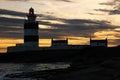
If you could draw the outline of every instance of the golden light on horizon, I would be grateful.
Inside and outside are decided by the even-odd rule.
[[[60,36],[59,39],[68,39],[68,45],[88,45],[89,43],[90,38],[77,36],[78,37],[72,36]]]
[[[99,39],[106,39],[104,38],[111,39],[120,39],[120,38],[116,36],[119,35],[120,35],[120,32],[113,30],[115,31],[111,30],[113,31],[105,30],[107,31],[98,31],[94,33],[95,38],[94,36],[94,38]]]
[[[1,49],[0,48],[0,53],[6,53],[7,51],[7,49],[5,48]]]
[[[68,41],[68,45],[89,45],[89,43],[90,39],[88,38],[83,38],[79,39],[78,38],[74,39],[69,39]]]
[[[7,52],[7,48],[13,46],[17,46],[15,45],[21,43],[22,44],[23,43],[23,39],[15,39],[11,38],[13,39],[9,38],[11,39],[5,38],[0,38],[0,53],[6,53]]]
[[[19,39],[9,38],[11,39],[7,38],[1,38],[0,41],[1,39],[0,44],[0,51],[1,53],[6,52],[8,47],[16,46],[16,44],[24,44],[24,40],[23,39]],[[84,45],[89,44],[89,38],[81,37],[67,36],[62,36],[60,37],[59,38],[59,39],[63,39],[68,38],[68,45]],[[39,47],[50,47],[52,43],[51,40],[52,39],[39,39]]]
[[[90,38],[82,37],[67,36],[62,36],[57,39],[53,39],[54,40],[68,39],[68,45],[89,45],[90,43]],[[20,44],[18,43],[23,44],[24,44],[23,41],[23,39],[9,39],[5,39],[1,42],[0,43],[0,53],[3,53],[7,52],[7,48],[12,46],[16,46],[16,44]],[[51,47],[52,45],[52,39],[44,39],[39,39],[39,47]],[[97,32],[94,34],[96,37],[92,39],[101,39],[99,40],[104,39],[105,39],[105,36],[102,36],[106,33],[103,31],[102,32],[101,31]],[[108,44],[108,47],[114,47],[118,45],[114,44],[112,44],[116,41],[111,42],[113,43]],[[113,35],[112,35],[108,37],[110,38],[108,39],[113,39],[114,38],[119,39]],[[112,33],[118,33],[116,32],[112,31],[108,32],[111,34]],[[100,35],[102,37],[97,37],[97,35]],[[11,40],[12,40],[14,41],[12,42]],[[11,45],[10,43],[11,42]]]
[[[0,44],[0,48],[6,48],[10,46],[15,46],[17,44],[7,44],[3,43],[5,44]]]
[[[120,16],[119,14],[111,15],[109,14],[109,10],[116,10],[115,12],[118,10],[119,6],[120,5],[116,6],[118,5],[115,6],[116,3],[113,5],[112,6],[108,5],[102,5],[99,3],[107,3],[107,1],[101,0],[70,0],[70,3],[69,1],[61,0],[15,0],[2,0],[0,4],[1,11],[3,10],[2,14],[0,14],[1,20],[4,18],[3,21],[0,26],[4,26],[3,28],[1,27],[1,30],[6,33],[5,36],[3,35],[0,37],[10,36],[12,35],[8,33],[13,33],[13,32],[21,34],[21,32],[17,29],[21,29],[21,26],[15,26],[21,24],[21,20],[25,19],[26,15],[23,15],[28,13],[28,8],[32,6],[35,10],[35,14],[40,18],[36,18],[41,22],[39,26],[40,29],[45,31],[41,32],[42,33],[46,32],[47,36],[54,34],[52,35],[60,38],[57,39],[68,39],[68,45],[84,45],[89,44],[90,38],[89,36],[85,37],[75,37],[75,35],[74,34],[81,32],[81,28],[83,27],[79,28],[73,26],[67,27],[62,26],[63,24],[65,25],[70,24],[67,26],[72,25],[76,20],[81,21],[81,22],[77,23],[79,24],[83,23],[86,26],[92,26],[101,25],[101,27],[105,26],[107,24],[111,25],[109,26],[108,27],[107,25],[106,30],[99,30],[100,29],[102,28],[98,27],[94,27],[100,31],[96,31],[98,32],[90,31],[95,33],[90,34],[92,35],[94,39],[120,39],[120,30],[119,25],[120,27],[120,22],[119,18]],[[7,47],[11,46],[15,46],[17,44],[24,44],[24,40],[22,39],[18,39],[10,38],[12,39],[6,38],[0,38],[0,51],[2,52],[6,51]],[[72,31],[70,34],[74,33],[73,34],[74,36],[59,36],[63,34],[61,30],[58,34],[57,30],[56,31],[49,34],[49,31],[52,31],[52,29],[59,29],[60,27],[56,26],[55,28],[55,25],[61,25],[62,27],[63,29],[67,30],[66,33],[69,31]],[[39,47],[50,47],[52,43],[51,44],[51,39],[39,39]],[[107,21],[111,23],[107,23],[103,24],[103,26],[99,22],[96,24],[94,23],[98,20],[99,21]],[[116,44],[115,41],[111,43],[107,46],[114,46],[119,44],[116,40]],[[15,29],[17,31],[12,31]],[[77,33],[78,29],[80,31]],[[14,21],[12,24],[11,21]],[[50,26],[53,24],[54,26]],[[75,29],[73,31],[71,29]],[[109,2],[109,0],[108,0],[108,4]],[[18,22],[18,23],[15,22],[19,21]],[[73,24],[76,25],[78,25],[77,24]],[[9,20],[4,20],[7,19]],[[87,34],[83,35],[84,36]],[[62,7],[61,5],[62,3]]]
[[[15,44],[20,44],[18,43],[24,44],[23,41],[23,39],[4,39],[0,45],[0,51],[1,53],[6,52],[8,47],[15,46],[17,45]],[[84,39],[77,37],[70,37],[72,38],[68,40],[68,45],[82,45],[90,43],[89,42],[89,38],[84,38]],[[51,47],[52,41],[51,43],[52,39],[39,39],[39,47]],[[53,39],[56,40],[60,40],[58,39]],[[73,40],[73,38],[74,38],[74,39]],[[13,40],[13,41],[12,42],[12,40]],[[11,43],[11,44],[10,45],[10,43]]]
[[[51,45],[51,39],[39,39],[39,47],[50,47]]]
[[[108,47],[116,47],[118,45],[113,44],[109,44]]]

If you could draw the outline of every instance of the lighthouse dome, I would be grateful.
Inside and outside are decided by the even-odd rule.
[[[29,14],[34,14],[34,9],[31,7],[29,10]]]

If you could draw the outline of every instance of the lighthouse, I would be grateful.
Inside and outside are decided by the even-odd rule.
[[[36,21],[36,15],[34,13],[34,9],[32,8],[29,9],[29,14],[27,16],[27,20],[24,21],[24,44],[25,46],[34,47],[38,47],[39,40],[38,29],[38,21]]]
[[[38,21],[36,21],[36,15],[34,14],[34,10],[35,9],[31,8],[30,7],[29,12],[27,15],[27,20],[24,21],[24,44],[16,44],[16,46],[14,46],[8,47],[7,52],[16,52],[27,51],[31,51],[40,50],[39,45],[38,47],[39,41],[38,26]]]

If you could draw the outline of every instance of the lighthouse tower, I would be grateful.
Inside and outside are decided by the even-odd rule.
[[[39,40],[38,29],[38,21],[36,21],[36,15],[34,13],[34,9],[32,8],[29,9],[29,14],[27,16],[27,20],[25,20],[24,25],[24,44],[25,46],[34,47],[38,47]]]

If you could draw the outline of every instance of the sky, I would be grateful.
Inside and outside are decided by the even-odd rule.
[[[46,44],[48,44],[52,41],[50,41],[51,38],[64,39],[68,38],[69,40],[69,44],[89,44],[89,42],[90,38],[95,39],[104,39],[108,38],[109,42],[109,46],[111,46],[120,45],[120,19],[119,21],[120,15],[120,0],[0,0],[0,33],[1,31],[0,38],[0,51],[5,51],[5,49],[9,46],[15,46],[15,44],[19,43],[23,43],[24,29],[23,31],[24,25],[24,21],[28,12],[29,8],[33,7],[37,16],[37,21],[39,21],[39,35],[41,45],[46,39]]]

